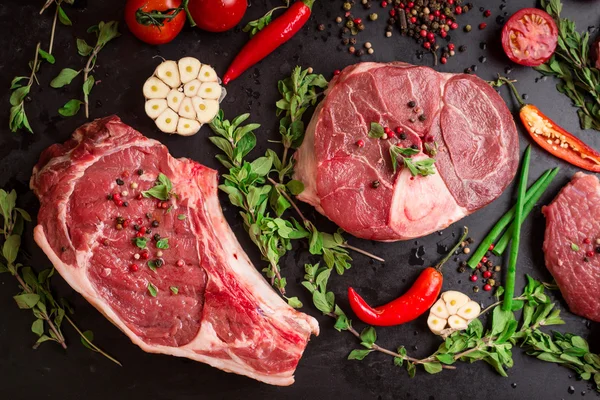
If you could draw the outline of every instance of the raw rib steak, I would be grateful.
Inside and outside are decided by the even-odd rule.
[[[500,96],[486,82],[472,75],[439,73],[430,68],[413,66],[405,63],[361,63],[347,68],[332,80],[307,129],[305,140],[296,155],[295,179],[303,181],[305,189],[298,198],[311,204],[346,231],[361,238],[385,241],[404,240],[422,236],[443,228],[486,205],[498,197],[512,180],[518,165],[519,149],[517,132],[512,116]],[[402,167],[394,174],[389,152],[390,146],[415,147],[421,151],[412,160],[424,159],[424,143],[438,147],[434,175],[412,177],[408,169]],[[386,140],[370,138],[368,134],[372,121],[393,129],[400,127],[403,131]],[[365,141],[363,148],[357,144],[359,140]]]
[[[542,211],[546,218],[546,227],[544,244],[543,248],[547,267],[556,281],[562,294],[569,306],[571,312],[600,323],[600,255],[596,254],[590,258],[586,256],[587,251],[594,253],[600,242],[600,182],[596,176],[588,175],[578,172],[574,176],[571,182],[565,186],[550,205],[543,207]]]
[[[319,334],[316,319],[291,309],[274,291],[251,264],[224,218],[217,197],[217,172],[188,159],[174,159],[163,145],[142,135],[113,116],[95,121],[79,128],[64,145],[56,144],[44,151],[33,172],[30,185],[42,202],[34,235],[36,241],[65,280],[145,351],[185,357],[274,385],[293,384],[293,374],[311,334]],[[157,199],[140,197],[140,193],[153,187],[160,172],[170,179],[175,195],[163,204]]]

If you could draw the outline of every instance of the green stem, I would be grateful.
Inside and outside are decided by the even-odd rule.
[[[522,99],[512,81],[507,78],[503,77],[499,77],[499,81],[504,83],[508,85],[515,97],[519,104],[521,108],[525,106],[526,104]]]
[[[539,190],[527,199],[523,208],[523,219],[526,219],[533,209],[537,203],[539,199],[545,191],[547,187],[553,180],[559,171],[559,167],[555,167],[557,168],[552,169],[548,175],[544,184],[544,187]],[[504,233],[496,244],[493,250],[493,253],[498,256],[502,255],[506,249],[510,240],[512,236],[513,231],[515,228],[515,222],[513,222]]]
[[[69,317],[68,315],[65,315],[65,318],[71,325],[85,342],[95,351],[101,354],[111,361],[120,366],[122,366],[122,364],[117,360],[108,354],[98,347],[86,337],[83,333],[77,326]]]
[[[468,229],[465,225],[463,228],[463,233],[461,237],[457,243],[455,245],[435,267],[438,271],[441,271],[441,269],[445,263],[446,262],[450,259],[455,252],[461,245],[465,240],[468,234]]]
[[[514,222],[515,228],[513,231],[511,248],[508,266],[505,282],[505,290],[504,301],[502,306],[504,311],[510,311],[512,307],[512,302],[515,288],[516,272],[516,266],[520,242],[520,234],[523,217],[523,207],[529,172],[529,166],[531,150],[529,145],[525,151],[522,164],[520,178],[518,188]]]

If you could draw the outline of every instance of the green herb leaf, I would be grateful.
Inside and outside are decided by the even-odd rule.
[[[86,81],[84,82],[83,87],[83,91],[85,96],[88,96],[93,88],[95,81],[95,77],[94,79],[93,75],[89,75]]]
[[[442,371],[442,364],[437,362],[427,362],[429,363],[424,363],[423,366],[426,372],[430,374],[434,374],[438,373]]]
[[[446,354],[437,354],[436,357],[437,360],[444,364],[449,365],[453,364],[455,362],[454,357],[452,354],[444,353]]]
[[[4,243],[2,251],[4,257],[8,264],[13,264],[17,257],[21,242],[21,236],[12,234],[8,237]]]
[[[158,290],[156,286],[150,282],[149,282],[147,286],[148,293],[153,297],[156,297],[157,295]]]
[[[287,298],[287,302],[290,307],[297,309],[301,308],[303,305],[301,301],[296,297],[290,297],[292,298]]]
[[[186,219],[186,215],[184,214],[179,214],[177,218],[182,221]]]
[[[168,238],[162,238],[156,242],[156,248],[161,249],[168,249],[169,247]]]
[[[29,85],[20,87],[13,91],[10,97],[10,104],[13,106],[17,106],[22,103],[27,95],[29,94],[30,90],[30,86]]]
[[[96,352],[96,348],[95,350],[89,343],[93,343],[94,338],[94,334],[91,330],[87,330],[87,331],[82,332],[80,340],[83,346],[95,352]]]
[[[77,99],[73,99],[68,101],[65,105],[58,110],[59,114],[63,116],[64,117],[68,117],[76,115],[79,111],[82,104],[84,104],[83,102]]]
[[[369,131],[368,136],[371,138],[377,139],[381,139],[385,133],[383,126],[380,124],[375,122],[371,122]]]
[[[145,237],[137,237],[133,239],[134,243],[138,248],[142,249],[146,249],[147,247],[147,243],[148,239]]]
[[[571,250],[578,252],[580,249],[580,248],[577,244],[573,243],[571,243]]]
[[[362,349],[354,349],[356,350],[352,350],[348,357],[348,360],[363,360],[369,353],[373,351],[374,350]]]
[[[71,83],[72,81],[81,71],[77,71],[73,69],[69,68],[65,68],[60,71],[60,73],[50,82],[50,86],[54,88],[60,88]]]
[[[362,331],[360,335],[360,338],[362,342],[366,343],[371,345],[375,343],[377,338],[376,332],[374,328],[369,326]]]
[[[83,39],[77,38],[76,42],[77,44],[77,48],[79,55],[84,56],[88,56],[92,53],[93,49],[93,47],[87,44],[87,42]]]
[[[30,78],[27,76],[17,76],[11,81],[11,85],[10,90],[13,90],[22,86],[23,86],[20,82],[24,80],[28,80]]]
[[[47,52],[40,48],[38,50],[40,57],[46,61],[51,64],[54,64],[55,62],[55,57],[51,54]]]
[[[17,295],[13,297],[17,304],[20,309],[31,309],[36,306],[39,302],[41,297],[37,294],[29,293],[31,294],[25,294]]]
[[[290,193],[296,196],[300,194],[304,191],[304,185],[301,181],[295,180],[290,180],[286,185],[287,189],[291,192]]]
[[[102,23],[102,22],[98,25],[99,27],[98,42],[97,40],[98,46],[102,47],[112,40],[121,35],[118,31],[118,21],[111,21],[107,23]]]
[[[174,286],[170,286],[170,289],[173,294],[177,295],[179,291],[178,287]]]
[[[147,263],[147,265],[151,271],[156,272],[158,266],[155,260],[149,260]]]
[[[60,5],[57,5],[58,9],[58,18],[61,23],[66,26],[72,26],[72,22],[64,10]]]
[[[44,333],[44,323],[43,319],[36,319],[33,323],[31,327],[31,331],[39,337],[41,337]]]

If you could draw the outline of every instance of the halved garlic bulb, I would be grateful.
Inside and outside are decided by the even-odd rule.
[[[466,329],[471,321],[479,316],[482,308],[475,302],[470,300],[469,296],[457,291],[445,291],[430,309],[430,313],[427,322],[430,329],[434,334],[445,337],[455,331]]]
[[[225,95],[225,90],[220,86],[218,78],[214,69],[208,65],[202,65],[200,61],[192,57],[184,57],[178,61],[166,60],[155,69],[154,75],[145,82],[143,88],[143,94],[146,99],[145,110],[147,115],[155,121],[158,128],[162,131],[168,133],[176,133],[186,136],[192,135],[198,131],[203,124],[211,122],[219,111],[219,104]]]

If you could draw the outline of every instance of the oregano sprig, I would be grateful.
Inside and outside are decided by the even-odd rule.
[[[266,27],[272,20],[273,13],[278,10],[288,8],[290,1],[286,0],[286,5],[275,7],[267,12],[263,16],[258,19],[249,22],[241,31],[249,33],[251,38],[257,33]]]
[[[17,194],[14,190],[10,192],[0,189],[0,215],[2,219],[2,226],[0,240],[2,244],[2,253],[0,257],[0,273],[9,273],[14,276],[19,285],[20,292],[13,297],[19,308],[31,310],[35,318],[30,330],[38,337],[34,347],[39,347],[42,343],[52,341],[58,343],[62,348],[67,349],[66,339],[61,329],[63,321],[66,320],[76,331],[80,336],[83,343],[92,350],[101,354],[116,364],[121,365],[118,361],[93,344],[93,335],[90,331],[82,332],[68,315],[74,312],[65,300],[55,298],[51,290],[50,281],[55,272],[54,268],[42,270],[38,274],[30,267],[24,265],[18,261],[20,252],[21,238],[24,228],[24,222],[31,222],[31,217],[24,209],[16,207]]]
[[[83,101],[76,99],[71,99],[58,110],[59,114],[65,117],[75,116],[78,112],[83,104],[86,118],[89,118],[89,96],[96,82],[95,77],[91,74],[94,70],[99,52],[104,48],[107,43],[120,36],[118,29],[118,21],[102,22],[87,29],[87,32],[96,34],[96,42],[94,46],[89,45],[84,39],[77,38],[77,49],[80,56],[87,57],[87,61],[83,69],[79,70],[68,68],[61,70],[57,77],[52,80],[51,85],[54,88],[59,88],[71,83],[73,79],[83,72],[83,83],[82,87],[83,95]]]

